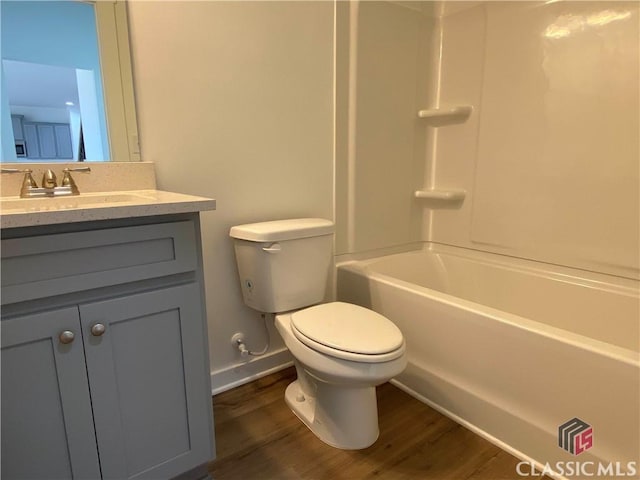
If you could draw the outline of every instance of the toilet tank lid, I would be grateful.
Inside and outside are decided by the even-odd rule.
[[[271,242],[304,238],[332,234],[334,231],[334,223],[328,220],[319,218],[300,218],[298,219],[292,219],[263,222],[241,225],[232,227],[229,234],[233,238],[258,242]]]

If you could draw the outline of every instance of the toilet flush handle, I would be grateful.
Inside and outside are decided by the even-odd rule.
[[[281,251],[281,247],[280,244],[276,243],[273,243],[267,247],[263,247],[262,250],[269,253],[275,253]]]

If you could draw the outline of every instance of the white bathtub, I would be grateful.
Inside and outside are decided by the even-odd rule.
[[[608,276],[448,246],[430,245],[425,250],[339,264],[337,284],[338,299],[366,306],[386,316],[399,326],[406,339],[410,366],[393,382],[400,387],[519,457],[534,461],[538,466],[551,465],[555,472],[552,476],[572,478],[569,462],[583,462],[583,477],[596,470],[598,462],[628,475],[640,469],[640,301],[637,281]],[[558,426],[575,417],[593,426],[593,447],[578,455],[572,455],[558,447]]]

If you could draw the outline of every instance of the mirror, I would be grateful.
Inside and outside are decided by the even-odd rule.
[[[124,0],[106,1],[46,0],[40,1],[4,0],[0,2],[2,67],[1,110],[1,161],[6,162],[97,161],[135,161],[140,159],[131,68],[126,7]]]

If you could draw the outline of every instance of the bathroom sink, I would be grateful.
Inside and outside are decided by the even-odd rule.
[[[144,204],[155,202],[155,197],[151,195],[143,195],[135,193],[129,193],[115,192],[113,193],[89,193],[76,196],[45,197],[35,198],[14,198],[0,200],[0,212],[5,213],[33,212],[87,208],[114,207],[121,205]]]
[[[17,196],[0,197],[0,228],[4,229],[9,228],[24,227],[117,219],[150,216],[189,213],[215,209],[215,200],[209,198],[151,189],[142,190],[86,192],[76,196],[41,197],[35,198],[21,198]]]

